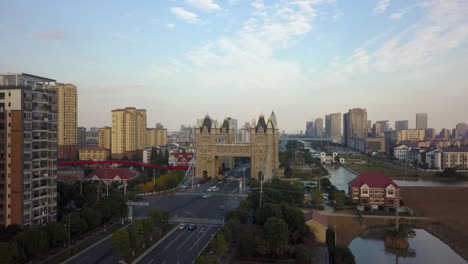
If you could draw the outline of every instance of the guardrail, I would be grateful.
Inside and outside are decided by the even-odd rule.
[[[158,191],[142,193],[138,193],[137,196],[151,196],[160,195],[168,193],[173,192],[176,190],[177,190],[177,188],[174,188],[165,190],[161,191]]]

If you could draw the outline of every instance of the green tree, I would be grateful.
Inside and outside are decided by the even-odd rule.
[[[243,256],[251,256],[255,254],[256,250],[256,240],[251,238],[252,237],[244,237],[240,239],[240,247],[239,245],[240,254]]]
[[[87,223],[85,219],[81,217],[79,213],[72,213],[69,215],[65,216],[64,221],[65,219],[67,226],[68,224],[68,217],[70,217],[70,232],[72,236],[81,235],[85,233],[88,229],[88,227]]]
[[[6,242],[0,242],[0,256],[1,256],[0,260],[0,264],[8,264],[17,263],[22,259],[22,255],[20,251],[21,250],[16,241],[17,240],[12,240],[14,241]]]
[[[130,247],[132,255],[133,256],[135,255],[135,251],[141,246],[143,245],[144,239],[143,235],[141,232],[139,224],[135,225],[135,221],[128,229],[128,231],[130,242]]]
[[[255,213],[255,221],[258,225],[262,225],[266,222],[268,218],[272,217],[283,218],[283,213],[280,205],[271,203],[265,203],[262,207],[262,208],[257,209]]]
[[[340,208],[341,207],[346,203],[347,199],[347,197],[344,191],[340,191],[336,190],[332,192],[332,199],[336,201],[336,207]]]
[[[264,239],[270,243],[270,248],[273,254],[277,256],[283,255],[288,249],[289,232],[287,223],[283,220],[279,218],[275,217],[270,217],[266,222],[263,229],[263,235]]]
[[[333,251],[333,255],[334,263],[337,264],[355,264],[355,260],[354,256],[351,251],[348,247],[338,246],[336,246]]]
[[[98,185],[94,183],[89,183],[91,184],[85,184],[83,187],[83,194],[84,200],[88,205],[92,205],[97,201],[97,197]]]
[[[304,235],[308,233],[308,228],[305,223],[304,218],[304,214],[299,208],[287,205],[283,205],[282,208],[282,213],[284,216],[284,220],[286,221],[288,228],[291,232],[291,237],[293,242],[296,242],[301,235]],[[294,236],[293,235],[293,234],[299,234]]]
[[[51,248],[57,247],[61,245],[64,245],[68,238],[68,234],[65,225],[59,222],[48,222],[45,227],[45,229],[48,235],[49,239],[49,243]]]
[[[312,198],[315,204],[319,204],[317,205],[323,204],[324,200],[323,195],[320,189],[318,188],[314,188],[312,189],[313,197],[314,198]]]
[[[92,229],[100,225],[102,220],[102,216],[100,212],[92,208],[85,208],[81,213],[81,215],[85,220],[87,224],[89,229]]]
[[[149,238],[151,242],[153,239],[154,232],[155,228],[154,221],[152,218],[146,218],[138,221],[142,221],[142,227],[143,233],[145,240]]]
[[[122,229],[115,231],[112,235],[111,241],[111,245],[114,251],[116,251],[124,260],[129,257],[131,253],[130,250],[130,238],[128,233],[126,229]]]
[[[302,259],[309,260],[312,255],[312,253],[311,249],[307,247],[307,246],[303,244],[300,244],[296,247],[295,254],[296,259]]]
[[[201,256],[197,256],[194,262],[194,264],[221,264],[221,262],[216,257],[212,255],[205,256],[199,255]]]
[[[167,211],[155,210],[150,210],[148,214],[153,220],[154,225],[162,229],[168,228],[167,227],[169,223],[169,214]]]
[[[270,243],[262,237],[258,235],[256,236],[255,237],[255,248],[257,253],[261,256],[265,256],[269,254],[270,254]]]
[[[36,257],[44,255],[48,252],[49,248],[49,239],[47,233],[36,228],[32,228],[34,229],[26,230],[18,234],[17,238],[18,242],[24,250],[28,257]]]
[[[219,255],[221,255],[225,253],[228,249],[228,245],[223,234],[219,234],[212,240],[211,245],[214,251]]]

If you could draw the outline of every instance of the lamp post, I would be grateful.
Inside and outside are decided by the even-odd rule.
[[[71,224],[70,217],[72,213],[76,212],[81,211],[81,208],[79,208],[73,211],[68,214],[68,255],[71,256]]]

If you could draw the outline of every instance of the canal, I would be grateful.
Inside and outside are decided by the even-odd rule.
[[[384,241],[384,233],[382,229],[374,229],[368,231],[363,235],[354,239],[350,244],[349,247],[355,257],[356,264],[372,264],[376,263],[383,264],[388,264],[392,263],[401,264],[413,264],[439,263],[462,264],[468,263],[459,255],[443,242],[423,229],[415,229],[416,236],[409,239],[409,249],[405,250],[390,250],[385,248]]]

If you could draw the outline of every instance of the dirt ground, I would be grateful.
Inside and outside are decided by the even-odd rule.
[[[406,206],[410,207],[414,212],[414,216],[422,216],[431,218],[435,220],[437,224],[433,224],[427,227],[427,230],[449,245],[464,258],[468,261],[468,208],[467,204],[468,198],[468,188],[448,187],[401,187],[401,194]]]

